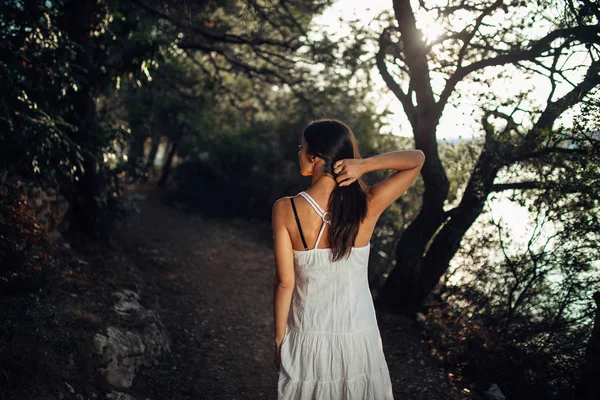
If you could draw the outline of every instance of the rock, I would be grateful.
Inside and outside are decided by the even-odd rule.
[[[118,302],[113,307],[118,314],[125,316],[131,316],[136,313],[138,317],[141,316],[145,317],[148,313],[141,305],[139,302],[140,297],[136,292],[129,290],[125,289],[119,292],[112,293],[113,296],[118,298]]]
[[[135,400],[135,398],[125,393],[113,391],[110,391],[112,392],[106,394],[106,398],[112,400]]]
[[[100,371],[108,383],[114,387],[123,388],[131,387],[137,367],[143,363],[142,359],[145,350],[145,346],[141,336],[128,331],[124,332],[114,327],[108,327],[106,336],[98,334],[94,336],[94,347],[98,355],[100,355],[105,366]]]
[[[65,386],[70,393],[72,394],[76,393],[75,392],[72,386],[69,384],[65,382]]]
[[[144,308],[139,302],[139,294],[130,290],[123,290],[112,294],[118,299],[114,307],[115,313],[127,317],[126,321],[129,328],[108,327],[105,334],[95,334],[93,342],[93,346],[96,353],[101,359],[102,367],[99,372],[109,384],[116,388],[127,388],[131,386],[137,370],[140,365],[150,366],[157,363],[157,357],[169,350],[169,339],[156,312]]]
[[[484,394],[484,399],[489,400],[505,400],[506,398],[501,391],[497,384],[493,383],[490,387]]]

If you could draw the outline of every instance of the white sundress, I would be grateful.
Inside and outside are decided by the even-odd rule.
[[[333,261],[331,248],[317,248],[326,224],[326,213],[307,192],[299,192],[324,220],[313,249],[304,251],[294,251],[295,284],[285,334],[281,346],[281,363],[278,382],[278,399],[368,400],[393,399],[390,375],[384,355],[373,303],[368,284],[368,264],[370,245],[352,249],[348,259]]]

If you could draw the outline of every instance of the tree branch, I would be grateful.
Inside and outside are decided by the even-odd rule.
[[[388,70],[385,61],[385,57],[389,43],[389,28],[385,28],[381,34],[378,41],[379,43],[379,49],[376,55],[376,65],[385,83],[392,92],[400,101],[409,120],[414,127],[417,118],[415,106],[412,102],[411,98],[406,94],[394,79]]]
[[[532,131],[551,128],[555,120],[565,111],[577,103],[596,86],[600,84],[600,61],[593,61],[581,82],[570,91],[562,97],[553,102],[549,102],[546,108],[536,123]]]
[[[520,156],[511,157],[511,162],[515,162],[522,161],[529,159],[539,158],[551,154],[577,155],[584,155],[588,154],[588,149],[576,148],[552,147],[548,147],[540,150],[524,154],[518,155]]]
[[[554,182],[525,181],[524,181],[522,182],[518,182],[504,183],[496,184],[492,185],[491,192],[499,192],[507,190],[531,190],[535,189],[556,190],[560,190],[561,193],[579,193],[586,190],[586,188],[582,186],[574,185],[567,185]]]
[[[261,45],[271,45],[286,48],[292,50],[297,50],[301,45],[298,43],[292,44],[293,40],[284,41],[280,41],[262,37],[250,37],[225,33],[219,33],[196,24],[183,23],[181,19],[174,18],[167,14],[147,5],[143,0],[129,0],[149,13],[164,19],[170,22],[175,26],[197,33],[205,37],[211,42],[222,42],[232,44],[246,44],[254,46]]]
[[[441,110],[435,107],[435,101],[431,84],[430,69],[425,51],[426,47],[424,42],[422,33],[416,26],[415,16],[409,0],[394,0],[393,2],[395,17],[397,21],[400,32],[406,63],[410,71],[410,77],[414,90],[419,108],[435,113],[437,119],[441,114]]]
[[[491,192],[498,192],[508,190],[524,190],[537,189],[542,188],[542,183],[534,181],[527,181],[525,182],[519,182],[499,184],[494,184],[491,189]]]
[[[466,37],[463,42],[463,45],[460,50],[458,55],[458,59],[456,64],[459,69],[462,65],[462,63],[468,47],[470,45],[471,41],[476,34],[480,27],[483,22],[483,19],[488,16],[495,10],[503,5],[503,0],[497,0],[495,3],[488,7],[478,16],[476,20],[472,31],[466,35]]]
[[[551,49],[551,45],[554,40],[561,38],[570,38],[574,40],[578,40],[583,43],[590,43],[600,41],[600,28],[597,24],[596,26],[581,26],[569,28],[558,29],[549,33],[541,39],[531,42],[529,48],[512,51],[498,56],[477,61],[466,66],[457,68],[454,73],[448,79],[438,101],[438,105],[443,108],[454,90],[457,84],[468,75],[476,71],[492,66],[496,66],[520,62],[518,61],[532,60]]]

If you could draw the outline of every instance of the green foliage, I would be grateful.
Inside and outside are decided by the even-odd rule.
[[[71,72],[76,50],[74,44],[57,25],[57,20],[60,16],[60,2],[55,3],[57,7],[48,7],[45,1],[29,2],[26,10],[21,2],[4,2],[0,11],[0,38],[6,45],[0,66],[2,97],[0,101],[0,166],[30,177],[42,175],[46,178],[71,178],[82,157],[82,149],[70,138],[75,128],[68,121],[67,110],[63,105],[67,94],[75,90],[77,83]]]
[[[493,382],[498,383],[507,397],[539,399],[572,398],[592,325],[595,306],[591,296],[600,284],[600,152],[598,133],[600,110],[596,95],[583,103],[583,112],[572,128],[548,133],[548,138],[558,143],[565,152],[552,152],[508,170],[504,176],[535,179],[536,187],[526,192],[514,191],[507,197],[531,213],[530,219],[522,221],[527,237],[514,236],[508,224],[493,219],[489,213],[482,215],[482,221],[469,233],[457,255],[458,260],[446,277],[446,284],[441,288],[442,298],[448,303],[434,306],[428,327],[433,345],[456,369],[457,375],[484,386]],[[526,374],[512,372],[524,370]],[[491,196],[492,201],[501,196]]]
[[[111,153],[122,143],[123,124],[108,120],[101,121],[97,119],[96,100],[100,93],[107,92],[114,79],[131,72],[131,77],[142,74],[139,68],[146,58],[152,56],[157,47],[146,39],[151,33],[152,26],[133,14],[131,5],[117,1],[81,2],[62,0],[49,2],[40,0],[27,2],[13,1],[3,3],[0,10],[0,36],[5,44],[0,69],[3,79],[0,88],[3,94],[0,103],[0,166],[8,171],[10,175],[18,175],[31,180],[56,182],[71,201],[82,228],[90,233],[99,231],[98,226],[108,224],[111,204],[117,191],[114,176],[105,173],[106,164],[112,161]]]
[[[127,6],[112,2],[80,5],[70,1],[33,1],[25,3],[13,1],[3,3],[0,12],[0,36],[5,45],[0,66],[2,97],[0,101],[0,167],[8,171],[10,176],[18,175],[30,180],[56,182],[74,205],[81,202],[79,217],[89,213],[94,224],[108,219],[118,190],[114,176],[103,176],[105,167],[112,160],[111,155],[116,147],[123,142],[124,125],[109,120],[97,122],[93,97],[106,90],[114,78],[137,68],[145,56],[153,54],[154,47],[140,42],[140,38],[149,35],[149,26],[128,14]],[[79,37],[73,21],[67,21],[73,13],[85,13],[94,15],[85,33],[89,38]],[[86,49],[82,42],[88,40],[95,50]],[[101,211],[90,210],[91,203]]]

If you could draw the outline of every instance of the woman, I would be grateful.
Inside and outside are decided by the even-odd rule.
[[[319,120],[308,125],[302,135],[298,152],[301,176],[312,176],[311,187],[295,196],[279,199],[273,206],[272,219],[276,268],[274,288],[275,363],[279,371],[278,399],[392,399],[390,378],[382,347],[373,304],[368,285],[367,270],[371,236],[377,221],[383,211],[403,194],[416,178],[424,161],[424,154],[420,151],[398,151],[362,159],[353,133],[347,125],[337,120]],[[363,174],[377,170],[396,170],[392,176],[368,188],[361,178]]]

